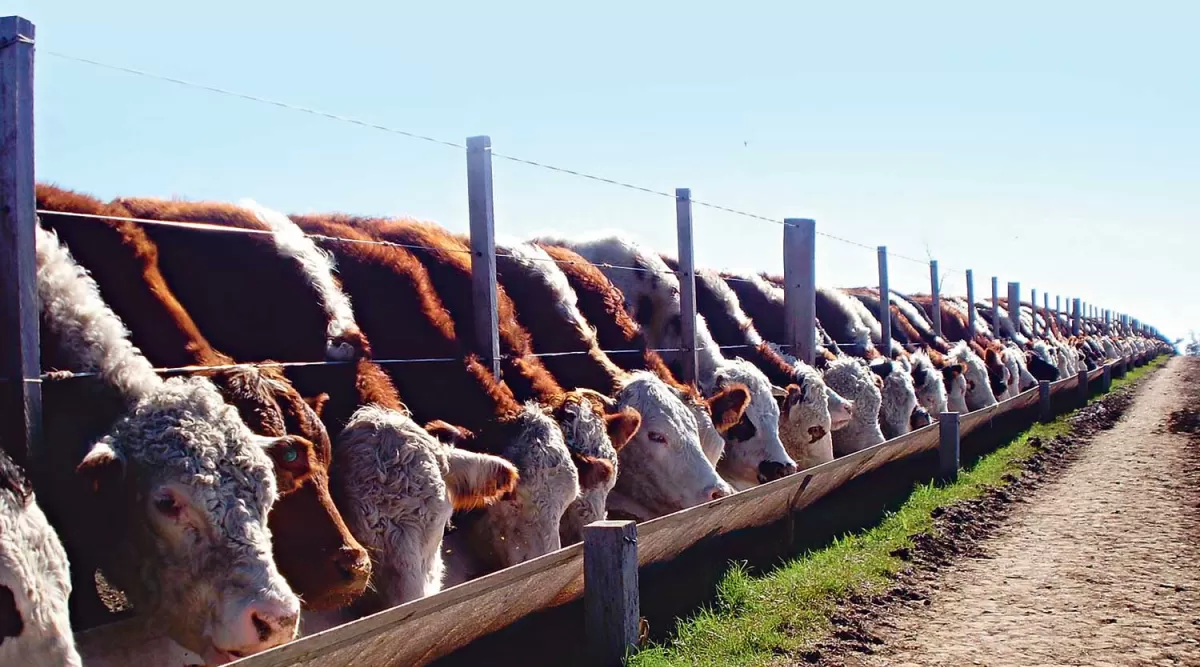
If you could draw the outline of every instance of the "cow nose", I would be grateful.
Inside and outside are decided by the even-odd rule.
[[[732,493],[732,489],[725,485],[710,486],[706,491],[706,495],[709,500],[714,500],[731,495]]]
[[[347,580],[357,580],[369,576],[371,567],[369,559],[365,550],[351,547],[342,547],[334,558],[335,565]]]
[[[289,596],[290,600],[260,599],[246,606],[238,622],[239,637],[242,641],[238,651],[243,654],[256,653],[292,640],[296,633],[300,611],[298,599]]]
[[[759,470],[758,475],[760,483],[764,483],[784,477],[795,472],[796,468],[794,463],[788,464],[772,461],[764,461],[759,464]]]

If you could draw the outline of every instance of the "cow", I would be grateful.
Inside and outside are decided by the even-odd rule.
[[[0,664],[36,667],[81,667],[82,660],[77,650],[71,628],[68,601],[71,585],[67,555],[62,543],[38,504],[33,488],[24,472],[4,450],[0,448]]]
[[[702,502],[706,496],[714,499],[733,492],[729,485],[717,476],[714,468],[723,454],[725,433],[741,422],[751,395],[744,385],[732,384],[707,398],[702,397],[694,385],[680,383],[626,310],[623,295],[600,270],[572,251],[559,246],[535,243],[554,261],[575,294],[580,313],[595,330],[597,343],[617,366],[630,373],[652,375],[663,384],[646,383],[657,392],[666,392],[683,404],[685,411],[671,416],[671,422],[665,424],[649,419],[630,444],[622,450],[624,458],[614,494],[610,499],[610,510],[629,518],[645,520],[683,509],[696,503],[695,487],[680,480],[697,480]],[[666,404],[669,397],[663,394],[656,399]],[[682,434],[679,439],[671,439],[675,431]],[[695,456],[698,445],[701,456]]]
[[[741,308],[738,297],[715,271],[702,270],[695,273],[697,310],[704,318],[715,341],[725,350],[752,363],[776,386],[787,387],[786,394],[779,398],[780,412],[780,436],[786,450],[802,469],[833,460],[831,433],[849,422],[852,406],[842,399],[835,404],[842,409],[834,413],[828,389],[818,372],[794,358],[785,358],[777,347],[772,347],[757,331],[754,323]],[[671,270],[679,271],[675,259],[664,256],[663,260]]]
[[[736,489],[741,490],[785,476],[796,471],[796,465],[785,450],[779,436],[779,407],[775,397],[786,395],[786,390],[772,386],[763,373],[746,360],[725,358],[712,338],[702,317],[696,321],[697,380],[702,392],[710,396],[735,383],[745,385],[751,392],[750,403],[741,422],[725,434],[725,452],[718,464],[718,472]],[[628,239],[612,236],[588,241],[542,238],[540,242],[567,247],[598,266],[624,295],[630,314],[642,325],[651,343],[662,348],[679,349],[683,348],[681,310],[678,279],[657,254],[640,247]],[[683,360],[676,354],[668,358],[669,363],[681,364]],[[612,266],[637,268],[642,270],[632,271]]]
[[[353,304],[334,275],[333,260],[283,214],[248,200],[239,204],[129,199],[121,201],[141,219],[191,222],[227,228],[229,232],[205,233],[146,223],[145,230],[153,236],[163,266],[191,314],[209,334],[225,343],[239,359],[253,361],[314,362],[326,357],[333,365],[301,365],[287,369],[289,378],[311,401],[334,439],[329,487],[355,538],[368,548],[372,560],[374,591],[345,614],[329,613],[344,605],[306,605],[305,632],[309,632],[327,622],[410,601],[440,590],[443,580],[441,537],[453,511],[484,507],[513,489],[518,475],[513,465],[496,456],[450,448],[413,421],[390,376],[373,360],[370,341],[357,324]],[[435,311],[441,305],[421,302],[423,292],[397,294]]]
[[[290,470],[300,465],[294,436],[271,438],[254,435],[205,377],[162,379],[130,342],[123,325],[102,300],[98,288],[52,232],[36,228],[37,293],[42,307],[42,367],[94,374],[96,379],[53,382],[44,387],[46,456],[50,462],[46,502],[58,518],[73,558],[81,553],[98,562],[106,578],[127,595],[137,613],[163,627],[174,640],[217,665],[284,643],[295,636],[301,603],[275,566],[266,517],[277,496],[274,466]]]
[[[601,349],[596,331],[580,310],[579,299],[564,272],[544,248],[532,243],[513,242],[497,247],[497,276],[501,285],[514,302],[518,318],[530,333],[535,352],[545,355],[544,363],[560,382],[613,396],[615,406],[628,406],[640,413],[646,436],[622,447],[614,494],[609,502],[625,515],[643,516],[672,511],[721,497],[732,492],[705,457],[700,442],[696,418],[682,398],[664,381],[647,370],[625,371]],[[587,516],[564,528],[564,542],[579,540],[584,519],[602,518]],[[684,495],[683,503],[671,503],[653,479],[657,477],[671,484],[670,496]]]
[[[997,368],[995,360],[989,365],[981,355],[988,352],[968,341],[958,341],[947,356],[949,363],[958,365],[965,370],[962,374],[965,384],[965,400],[967,411],[974,411],[998,403],[992,384],[992,378],[990,371]],[[1003,370],[1003,364],[997,367]]]
[[[529,333],[518,319],[513,302],[502,286],[497,286],[497,330],[500,344],[502,377],[519,401],[534,401],[555,411],[574,462],[579,471],[582,494],[568,509],[564,519],[566,533],[576,539],[581,538],[583,524],[604,518],[606,499],[615,482],[618,451],[639,430],[641,418],[639,413],[628,405],[620,406],[594,394],[565,389],[534,353]],[[477,317],[469,241],[436,225],[405,219],[377,219],[344,217],[347,221],[385,241],[403,245],[424,265],[439,296],[462,331],[475,331]],[[463,341],[477,354],[491,353],[477,346],[478,340],[472,335]]]
[[[394,382],[411,414],[440,440],[474,452],[499,456],[515,466],[520,477],[514,490],[477,512],[461,513],[442,551],[451,550],[445,581],[455,583],[553,551],[561,546],[559,527],[566,508],[580,496],[580,476],[559,424],[571,427],[571,418],[596,423],[595,411],[585,399],[566,397],[548,408],[532,402],[521,403],[459,339],[457,327],[434,288],[427,269],[407,250],[377,237],[335,215],[295,215],[290,218],[335,260],[343,287],[355,305],[355,317],[363,333],[370,338],[374,354]],[[601,475],[612,473],[607,461],[593,460]]]
[[[102,298],[129,329],[130,339],[153,365],[169,367],[199,366],[219,369],[198,372],[212,381],[255,434],[273,437],[292,435],[297,464],[276,468],[279,498],[268,517],[276,563],[284,577],[309,609],[327,609],[347,604],[364,592],[371,572],[367,553],[349,532],[329,493],[330,442],[327,431],[315,412],[278,368],[235,366],[232,358],[212,346],[180,303],[160,271],[158,249],[142,227],[127,219],[132,213],[122,206],[106,204],[87,196],[47,185],[37,186],[39,209],[58,212],[41,214],[41,224],[55,231],[99,286]],[[86,219],[58,213],[81,213],[109,217]]]

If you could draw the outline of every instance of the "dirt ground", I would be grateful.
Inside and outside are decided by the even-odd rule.
[[[944,535],[923,535],[911,557],[915,566],[886,595],[852,601],[835,621],[835,636],[805,657],[809,662],[858,666],[963,665],[1200,665],[1200,401],[1200,360],[1180,357],[1144,382],[1133,396],[1109,398],[1077,418],[1074,435],[1047,443],[1019,480],[986,498],[954,507],[938,519]]]

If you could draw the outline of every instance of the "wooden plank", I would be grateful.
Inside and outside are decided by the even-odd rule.
[[[951,483],[957,481],[960,463],[960,447],[959,414],[955,412],[945,412],[940,415],[939,422],[939,469],[938,476],[941,481]]]
[[[696,322],[697,311],[695,289],[695,272],[692,214],[692,205],[689,188],[676,188],[678,260],[678,278],[680,283],[682,359],[682,382],[693,383],[698,381]]]
[[[792,354],[809,366],[815,363],[816,342],[815,337],[816,314],[815,250],[815,221],[810,219],[792,218],[785,219],[784,237],[785,331]]]
[[[586,662],[601,667],[613,667],[621,664],[626,654],[638,646],[640,613],[638,578],[637,528],[635,521],[598,521],[583,527],[585,575],[585,631],[588,654]]]
[[[973,271],[969,269],[966,272],[967,306],[968,328],[968,340],[972,339],[975,335],[976,331],[976,315]]]
[[[940,285],[938,267],[938,262],[931,259],[930,264],[931,294],[931,312],[934,331],[937,336],[942,336],[942,326],[940,302]]]
[[[490,137],[485,136],[467,138],[468,185],[470,240],[472,255],[472,294],[475,313],[475,330],[473,334],[479,349],[485,351],[483,357],[496,378],[501,378],[498,323],[492,168]]]
[[[880,300],[878,316],[881,327],[881,348],[884,355],[889,358],[891,357],[891,340],[892,342],[890,307],[890,294],[887,259],[887,246],[879,246],[877,250],[878,254],[878,267]]]
[[[0,17],[0,190],[0,442],[15,462],[28,468],[36,483],[42,469],[38,448],[41,435],[41,410],[39,306],[36,294],[35,233],[36,218],[34,154],[34,50],[35,28],[31,21],[17,16]]]

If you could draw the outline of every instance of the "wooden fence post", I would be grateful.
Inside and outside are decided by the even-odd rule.
[[[1077,298],[1073,298],[1073,304],[1072,335],[1079,336],[1081,331],[1081,301]]]
[[[496,379],[501,378],[498,321],[493,196],[492,161],[490,136],[476,136],[467,138],[468,185],[470,240],[472,255],[472,295],[475,314],[475,329],[473,333],[478,349],[485,351],[482,356]]]
[[[692,216],[692,202],[689,188],[676,188],[678,262],[681,306],[682,374],[681,380],[686,383],[693,383],[697,381],[696,305],[694,251]]]
[[[967,306],[968,329],[968,341],[973,339],[976,331],[975,327],[976,315],[973,275],[973,271],[969,269],[966,272]]]
[[[627,653],[639,644],[640,604],[638,579],[637,527],[634,521],[614,521],[604,520],[589,524],[583,528],[585,592],[585,628],[588,662],[599,667],[610,667],[621,664]]]
[[[1112,371],[1113,363],[1105,363],[1103,367],[1102,382],[1102,390],[1105,394],[1111,390],[1112,380]]]
[[[1043,380],[1039,382],[1038,386],[1039,390],[1039,415],[1041,423],[1048,423],[1053,420],[1053,415],[1051,397],[1051,382]]]
[[[39,304],[36,293],[35,238],[36,215],[34,153],[34,25],[26,19],[15,16],[0,17],[0,142],[0,262],[0,441],[15,462],[27,468],[34,477],[40,474],[41,402],[40,364]]]
[[[1001,328],[998,299],[999,297],[998,278],[993,276],[991,280],[992,304],[992,324],[993,334],[996,339],[1001,339]]]
[[[883,353],[887,358],[891,358],[891,344],[892,340],[890,308],[890,293],[887,260],[887,246],[878,246],[878,263],[880,302],[878,315],[881,327],[881,346]]]
[[[1020,320],[1020,287],[1019,282],[1008,282],[1008,312],[1010,324],[1013,330],[1013,336],[1014,340],[1021,335]]]
[[[1030,320],[1034,338],[1038,338],[1038,290],[1034,289],[1030,289]]]
[[[787,339],[793,355],[810,366],[814,364],[816,344],[815,335],[816,318],[815,311],[815,221],[811,219],[785,218],[784,237],[785,322]]]
[[[940,301],[940,286],[938,264],[937,260],[931,260],[930,265],[932,316],[934,333],[939,337],[943,336]]]
[[[955,412],[945,412],[940,415],[939,428],[939,481],[950,483],[957,481],[960,457],[960,445],[959,414]]]
[[[1077,375],[1077,394],[1080,405],[1081,406],[1085,405],[1090,395],[1090,391],[1088,375],[1088,371],[1085,369],[1079,371]]]

